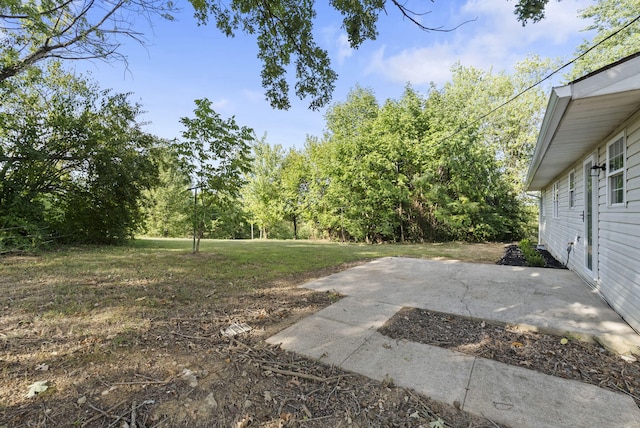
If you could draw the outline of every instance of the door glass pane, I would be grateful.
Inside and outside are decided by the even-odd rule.
[[[585,166],[584,170],[585,184],[585,209],[586,235],[585,239],[586,251],[586,266],[589,270],[593,270],[593,255],[592,251],[593,225],[593,184],[591,174],[592,163],[588,162]]]

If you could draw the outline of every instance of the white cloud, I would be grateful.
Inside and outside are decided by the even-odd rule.
[[[338,37],[337,41],[338,51],[338,55],[337,59],[339,64],[343,64],[345,59],[353,55],[353,50],[350,45],[348,40],[348,36],[343,33]]]
[[[265,97],[264,92],[255,90],[245,89],[242,92],[243,97],[248,101],[253,104],[257,104],[264,103],[265,99]]]
[[[592,1],[582,0],[564,0],[560,2],[552,1],[547,6],[546,19],[536,24],[529,23],[525,28],[517,20],[513,13],[514,3],[503,0],[469,0],[450,18],[453,25],[472,19],[477,19],[462,26],[453,32],[440,35],[437,42],[391,51],[388,45],[379,49],[371,56],[367,72],[382,75],[388,80],[399,83],[426,84],[433,81],[438,84],[446,82],[450,76],[449,68],[458,61],[465,66],[472,66],[487,70],[491,68],[495,70],[508,69],[531,53],[536,53],[544,57],[552,57],[570,54],[586,35],[579,31],[589,23],[577,18],[577,11],[589,5]],[[424,40],[436,40],[436,36]]]
[[[321,39],[321,45],[328,50],[337,64],[343,65],[346,58],[353,56],[354,51],[351,47],[346,33],[344,33],[342,29],[335,25],[324,26],[320,31]]]
[[[449,70],[456,60],[451,54],[451,47],[446,44],[441,44],[428,47],[404,50],[397,54],[389,57],[385,57],[385,46],[375,51],[366,72],[383,74],[389,79],[395,82],[404,83],[410,82],[414,84],[423,84],[432,82],[441,83],[447,80],[450,75]]]
[[[230,100],[226,98],[222,98],[222,99],[212,101],[212,106],[214,110],[223,110],[227,107],[230,106],[231,102]]]

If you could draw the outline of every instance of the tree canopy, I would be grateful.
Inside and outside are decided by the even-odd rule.
[[[0,83],[47,59],[77,60],[82,59],[127,59],[118,51],[123,38],[130,38],[144,43],[145,35],[136,28],[136,21],[141,17],[151,20],[159,18],[172,20],[176,9],[173,0],[83,0],[79,1],[57,0],[34,1],[0,0]],[[318,109],[330,103],[337,75],[331,66],[328,52],[316,43],[313,33],[317,13],[314,0],[232,0],[226,3],[215,0],[190,0],[196,18],[201,25],[211,22],[227,36],[231,37],[240,32],[256,37],[259,58],[262,62],[261,76],[266,98],[274,108],[286,109],[290,107],[290,86],[287,76],[291,70],[295,73],[294,94],[302,99],[308,99],[310,109]],[[406,2],[397,0],[329,0],[330,7],[343,15],[342,26],[347,35],[350,47],[356,49],[368,40],[375,40],[378,34],[377,25],[379,14],[387,12],[388,7],[397,8],[409,22],[425,31],[448,31],[439,25],[425,26],[421,17],[429,10],[414,10]],[[515,15],[523,23],[542,20],[548,0],[519,0],[515,6]]]
[[[88,81],[65,73],[58,63],[53,63],[46,71],[33,69],[13,81],[11,87],[0,92],[0,247],[17,240],[34,241],[42,240],[44,235],[75,242],[116,242],[134,235],[143,222],[140,201],[141,192],[152,185],[156,173],[155,165],[146,156],[156,139],[140,130],[137,120],[141,106],[129,102],[126,94],[115,94],[100,89]]]
[[[595,30],[596,34],[592,40],[584,41],[576,50],[575,56],[578,58],[570,72],[566,77],[571,81],[625,57],[640,51],[640,0],[602,0],[589,6],[580,12],[580,17],[586,20],[592,20],[592,24],[586,27],[585,31]]]
[[[118,51],[121,42],[118,37],[129,37],[142,42],[145,36],[135,28],[136,17],[146,16],[150,19],[156,16],[171,19],[174,8],[172,0],[144,0],[140,1],[118,0],[82,0],[78,1],[60,0],[23,1],[17,0],[0,0],[0,31],[2,35],[0,42],[0,82],[25,71],[30,67],[44,60],[51,59],[67,60],[124,58]]]
[[[262,63],[261,77],[267,100],[277,109],[287,109],[291,106],[289,97],[290,87],[286,76],[292,65],[296,75],[295,94],[301,99],[309,98],[309,108],[315,110],[325,106],[330,102],[337,75],[331,67],[328,52],[317,45],[313,35],[313,26],[317,13],[314,0],[234,0],[224,3],[214,0],[190,0],[199,23],[206,24],[211,21],[227,36],[232,37],[238,32],[257,36],[258,56]],[[330,6],[342,15],[342,28],[346,33],[350,47],[355,50],[368,40],[375,40],[378,35],[377,23],[380,13],[386,13],[388,7],[397,8],[404,18],[424,31],[451,31],[438,25],[430,26],[423,24],[423,15],[428,14],[429,10],[421,10],[422,4],[416,9],[411,8],[408,2],[396,0],[330,0]],[[525,25],[528,21],[537,22],[544,18],[545,8],[549,0],[517,0],[514,11],[517,20]]]

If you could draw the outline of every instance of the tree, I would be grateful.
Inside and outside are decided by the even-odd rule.
[[[21,1],[15,0],[0,0],[0,83],[43,60],[52,58],[68,60],[89,59],[126,59],[118,52],[120,36],[144,42],[144,35],[135,29],[136,17],[143,16],[150,20],[157,17],[171,20],[175,8],[172,0],[81,0],[77,2],[66,0]],[[331,67],[328,53],[316,44],[313,34],[316,13],[313,0],[232,0],[226,3],[215,0],[190,0],[199,24],[207,24],[211,19],[225,35],[232,37],[239,31],[257,36],[258,56],[262,62],[261,78],[266,97],[274,108],[285,109],[290,107],[287,73],[294,68],[296,77],[295,93],[300,99],[308,98],[310,109],[319,109],[329,103],[337,76]],[[412,11],[403,0],[331,0],[329,5],[343,16],[343,28],[346,32],[351,48],[356,49],[368,40],[375,40],[377,36],[377,21],[380,13],[386,13],[389,4],[398,10],[404,18],[425,31],[452,31],[437,25],[429,27],[422,22],[427,11]],[[536,22],[543,18],[547,0],[519,0],[515,7],[516,18],[525,24],[529,20]]]
[[[129,103],[126,94],[112,94],[108,91],[103,91],[84,79],[65,73],[58,63],[52,63],[45,72],[33,68],[0,92],[0,228],[27,227],[32,237],[34,230],[48,231],[58,239],[75,242],[116,242],[131,236],[142,224],[140,202],[142,189],[150,186],[157,172],[148,156],[148,151],[155,143],[155,139],[141,131],[136,120],[141,106]]]
[[[515,9],[514,13],[516,14],[518,21],[522,22],[523,26],[530,20],[535,23],[545,18],[545,9],[550,0],[518,0],[517,4],[515,5]]]
[[[188,237],[193,225],[192,218],[193,208],[192,199],[188,190],[191,184],[190,176],[182,167],[179,156],[171,141],[162,141],[151,152],[153,162],[158,166],[158,180],[152,188],[145,191],[146,233],[151,236],[176,237]]]
[[[325,50],[317,46],[313,34],[313,22],[316,16],[313,0],[234,0],[224,3],[217,0],[190,0],[195,10],[195,15],[200,24],[207,24],[211,19],[225,35],[232,37],[239,31],[252,35],[257,34],[258,56],[262,61],[262,83],[266,90],[266,97],[274,108],[286,109],[290,107],[288,83],[286,77],[293,61],[296,76],[295,93],[300,99],[310,98],[309,108],[318,109],[328,104],[338,75],[332,70],[328,54]],[[343,16],[342,28],[346,31],[350,47],[356,49],[368,40],[375,40],[377,36],[377,21],[380,13],[387,13],[387,5],[398,9],[404,18],[425,31],[451,31],[453,29],[423,25],[424,16],[428,11],[412,11],[405,2],[398,0],[331,0],[330,5]],[[519,0],[515,7],[516,18],[525,25],[529,20],[536,22],[544,18],[544,10],[549,0]]]
[[[581,12],[580,17],[584,19],[593,20],[592,24],[585,28],[585,31],[597,31],[592,40],[586,41],[578,47],[575,54],[578,58],[570,72],[566,77],[571,81],[634,53],[640,51],[640,21],[638,17],[640,9],[640,0],[603,0],[589,6]],[[615,31],[623,30],[614,35]]]
[[[211,207],[237,198],[244,183],[243,174],[250,172],[251,156],[250,158],[251,142],[255,139],[251,128],[237,125],[234,117],[224,120],[212,109],[210,101],[206,98],[195,100],[194,118],[183,117],[179,120],[186,129],[182,133],[184,141],[176,142],[176,148],[181,158],[182,166],[191,178],[192,189],[196,195],[199,189],[202,208],[199,219],[197,209],[194,214],[195,234],[194,239],[198,238],[193,252],[199,251],[199,241],[204,235],[207,223],[213,221],[210,217],[213,212]]]
[[[0,82],[25,71],[32,66],[44,60],[53,59],[63,60],[124,58],[118,51],[120,44],[117,37],[127,37],[142,42],[145,36],[134,29],[135,16],[146,16],[149,20],[154,16],[160,16],[166,19],[173,19],[171,14],[174,10],[173,2],[169,0],[144,0],[140,1],[118,0],[82,0],[78,1],[60,0],[25,1],[7,0],[0,0],[0,30],[2,37],[0,44]]]
[[[298,234],[299,226],[303,213],[305,197],[309,187],[309,178],[308,160],[304,154],[295,149],[290,149],[286,155],[282,163],[282,169],[281,186],[283,198],[283,205],[284,216],[292,223],[294,234],[294,239],[298,239]]]
[[[490,240],[515,239],[521,235],[523,222],[521,171],[516,171],[522,161],[513,157],[528,158],[533,145],[537,112],[542,108],[544,98],[532,91],[508,104],[503,104],[520,91],[521,85],[525,87],[529,74],[519,79],[502,73],[494,74],[469,67],[454,66],[452,80],[440,89],[432,88],[426,107],[430,125],[430,134],[423,142],[420,157],[424,162],[420,172],[413,177],[416,189],[415,204],[421,207],[426,222],[423,230],[430,239]]]
[[[285,153],[280,145],[271,146],[266,140],[266,135],[253,144],[253,160],[250,172],[247,174],[246,183],[242,191],[244,204],[252,219],[260,229],[260,238],[267,239],[270,230],[279,222],[283,220],[284,214],[284,199],[282,191],[282,165]]]
[[[533,67],[534,59],[518,66],[518,73],[513,76],[457,66],[453,70],[453,80],[440,88],[433,87],[426,98],[408,86],[400,99],[387,101],[380,107],[371,91],[358,87],[351,91],[344,102],[335,104],[326,112],[327,130],[323,141],[308,142],[304,152],[307,162],[303,217],[310,220],[324,236],[369,242],[390,241],[514,239],[521,236],[526,218],[523,209],[521,170],[532,150],[544,96],[538,91],[529,91],[513,100],[544,71],[542,67]]]
[[[348,95],[344,102],[333,105],[326,113],[327,130],[326,139],[323,150],[326,158],[319,163],[325,176],[326,184],[322,190],[326,210],[323,214],[323,227],[335,235],[338,230],[342,239],[347,237],[370,242],[384,235],[389,235],[388,209],[384,193],[377,192],[387,184],[385,172],[388,168],[388,164],[378,150],[373,147],[376,143],[373,137],[372,128],[380,108],[372,90],[356,86]]]

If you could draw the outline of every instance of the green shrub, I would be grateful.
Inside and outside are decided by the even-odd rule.
[[[520,241],[518,246],[524,257],[528,266],[533,267],[545,267],[545,261],[541,254],[536,250],[530,240],[526,239]]]

